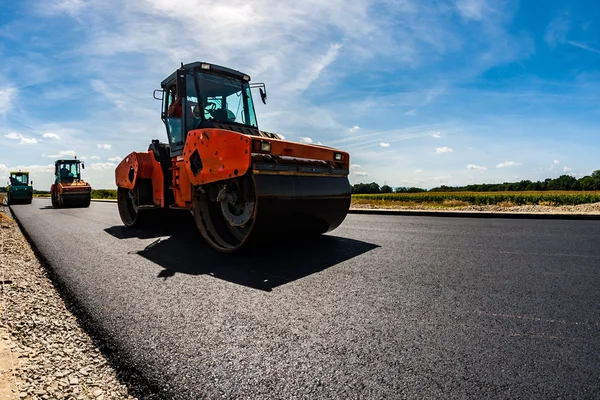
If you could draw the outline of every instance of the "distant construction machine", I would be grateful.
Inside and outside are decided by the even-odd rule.
[[[162,102],[162,119],[166,127],[168,143],[152,140],[147,152],[132,152],[123,159],[114,171],[118,190],[118,209],[123,222],[127,227],[150,226],[158,223],[156,211],[163,209],[187,210],[192,213],[200,233],[211,247],[221,252],[235,252],[260,239],[321,235],[338,227],[347,215],[351,200],[351,187],[349,181],[349,153],[332,148],[283,140],[279,135],[259,130],[250,88],[259,88],[262,102],[266,104],[266,86],[261,83],[250,84],[250,76],[223,66],[201,62],[194,62],[180,67],[161,83],[161,89],[155,91],[154,97]]]
[[[11,171],[7,188],[7,203],[10,205],[21,203],[31,204],[33,197],[33,182],[29,183],[29,172],[25,171]]]
[[[55,177],[54,182],[51,186],[51,195],[52,205],[57,208],[68,207],[89,207],[91,200],[91,185],[87,182],[81,179],[81,168],[85,168],[84,164],[75,158],[74,160],[64,159],[55,161]]]

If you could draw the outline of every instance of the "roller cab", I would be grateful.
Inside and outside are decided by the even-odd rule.
[[[250,88],[258,88],[263,102],[267,98],[265,84],[250,84],[250,77],[240,72],[212,64],[196,62],[182,66],[161,83],[162,89],[155,92],[155,98],[162,100],[162,119],[166,127],[168,143],[153,140],[146,152],[133,152],[126,156],[115,170],[120,216],[126,226],[148,226],[156,220],[154,211],[161,209],[187,210],[191,212],[202,235],[209,245],[221,252],[233,252],[262,239],[315,235],[328,232],[338,227],[346,217],[350,204],[349,153],[332,148],[283,140],[279,135],[258,129]]]
[[[31,204],[33,197],[33,182],[29,183],[29,172],[25,171],[10,171],[9,180],[7,187],[7,201],[8,205],[20,203]]]
[[[73,207],[89,207],[91,200],[91,192],[92,188],[90,184],[82,179],[81,170],[85,168],[81,160],[75,159],[61,159],[55,161],[55,168],[54,172],[55,176],[54,181],[50,188],[52,205],[56,208]]]

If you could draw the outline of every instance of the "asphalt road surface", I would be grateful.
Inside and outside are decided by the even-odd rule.
[[[596,221],[530,220],[349,215],[341,227],[318,240],[261,248],[244,257],[218,254],[208,248],[191,226],[151,233],[123,228],[115,203],[92,203],[89,209],[52,209],[49,200],[35,199],[32,205],[12,206],[12,210],[53,269],[65,290],[72,294],[95,330],[124,368],[140,374],[167,399],[230,398],[277,399],[518,398],[599,398],[600,390],[600,223]],[[141,398],[160,398],[144,394]]]

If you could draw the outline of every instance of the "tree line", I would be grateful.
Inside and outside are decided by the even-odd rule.
[[[543,191],[550,190],[577,191],[600,190],[600,170],[596,170],[591,174],[578,179],[569,175],[562,175],[554,179],[548,178],[543,181],[522,180],[518,182],[507,182],[495,184],[474,184],[463,186],[449,186],[443,185],[429,189],[429,190],[416,187],[397,187],[393,188],[386,184],[380,187],[376,182],[354,184],[351,191],[355,194],[390,193],[413,193],[430,191],[431,192],[459,192],[463,191],[476,192],[520,191]]]

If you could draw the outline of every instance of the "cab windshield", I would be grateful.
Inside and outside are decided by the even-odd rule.
[[[60,178],[62,179],[71,180],[80,179],[80,168],[79,163],[71,162],[73,163],[64,163],[60,165],[58,172]]]
[[[10,181],[11,185],[18,186],[27,185],[28,183],[28,175],[26,174],[11,174],[10,179]]]
[[[211,121],[223,123],[232,123],[244,125],[257,128],[257,124],[249,84],[243,80],[197,72],[195,82],[190,79],[187,85],[187,100],[189,108],[193,117],[197,119],[201,118],[204,121]],[[200,96],[200,108],[197,94],[199,90]]]

